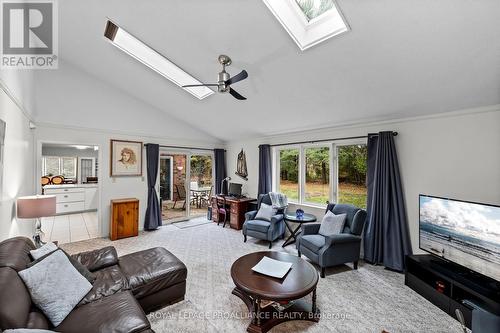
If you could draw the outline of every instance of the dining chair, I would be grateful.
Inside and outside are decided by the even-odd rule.
[[[223,228],[224,228],[228,219],[229,211],[227,205],[225,196],[216,196],[217,212],[218,216],[217,223],[218,226],[220,222],[224,222],[223,223]],[[221,221],[221,215],[223,216],[223,220]]]
[[[175,200],[174,198],[174,203],[172,208],[175,209],[175,204],[176,206],[177,201],[184,201],[183,206],[182,208],[184,209],[186,205],[186,191],[184,185],[182,185],[174,184],[175,189],[176,193]]]

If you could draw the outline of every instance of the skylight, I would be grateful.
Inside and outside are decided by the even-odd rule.
[[[180,87],[184,85],[202,84],[201,82],[187,73],[179,67],[132,35],[112,22],[108,20],[106,26],[104,36],[115,46],[158,73],[174,83]],[[214,93],[212,90],[206,87],[192,87],[188,88],[182,88],[201,100],[202,99]]]
[[[295,0],[298,5],[303,13],[306,17],[308,21],[310,21],[320,16],[335,6],[333,0]]]
[[[334,0],[262,0],[282,25],[299,47],[301,50],[305,50],[332,37],[339,35],[350,30],[348,25],[344,19],[339,8]]]

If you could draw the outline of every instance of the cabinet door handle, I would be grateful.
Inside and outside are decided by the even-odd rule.
[[[65,198],[68,198],[68,195],[64,195]]]
[[[68,207],[68,205],[64,205],[64,207]]]

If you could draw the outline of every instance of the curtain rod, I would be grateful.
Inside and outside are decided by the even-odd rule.
[[[164,148],[182,149],[198,150],[209,151],[214,151],[214,149],[206,148],[193,147],[179,146],[160,145],[159,145],[159,147]],[[144,148],[145,147],[149,144],[145,143],[147,144],[144,144]],[[226,151],[225,149],[224,151]]]
[[[344,137],[340,138],[324,139],[308,141],[293,142],[285,143],[273,144],[269,145],[272,147],[281,146],[291,145],[304,144],[310,143],[311,144],[321,142],[337,141],[344,140],[357,139],[368,138],[368,134],[364,136],[360,136]],[[399,132],[393,132],[393,136],[397,136]],[[379,134],[374,134],[377,135]]]

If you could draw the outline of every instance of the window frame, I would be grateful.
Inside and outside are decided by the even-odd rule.
[[[47,176],[47,169],[46,162],[47,158],[58,159],[58,173],[53,175],[54,176],[55,176],[61,175],[68,179],[77,180],[78,178],[78,158],[73,156],[42,156],[42,173]],[[66,159],[73,159],[74,163],[74,177],[65,177],[63,174],[63,160]]]
[[[366,140],[360,139],[353,139],[351,140],[347,140],[326,142],[316,143],[296,144],[273,147],[273,173],[274,177],[273,184],[273,191],[280,192],[280,152],[283,150],[297,149],[299,153],[298,180],[299,194],[299,201],[288,200],[289,203],[305,206],[318,207],[323,207],[327,203],[322,204],[306,201],[305,197],[306,175],[306,148],[316,148],[329,147],[329,189],[328,202],[337,202],[339,194],[339,179],[338,175],[339,171],[338,162],[338,148],[343,146],[360,145],[367,145]]]

